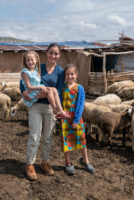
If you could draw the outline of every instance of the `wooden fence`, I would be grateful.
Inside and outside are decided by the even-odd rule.
[[[101,72],[90,72],[89,77],[89,84],[88,82],[89,87],[88,94],[93,95],[104,95],[107,91],[107,83],[106,74]]]
[[[0,82],[19,82],[21,78],[20,73],[0,73]]]
[[[108,86],[116,82],[127,80],[133,80],[134,82],[134,71],[129,71],[127,72],[113,73],[114,72],[109,73],[111,72],[107,72],[107,86]]]

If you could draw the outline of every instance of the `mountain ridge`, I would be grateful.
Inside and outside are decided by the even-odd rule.
[[[0,43],[17,43],[15,42],[19,43],[23,42],[26,43],[34,43],[31,41],[23,40],[11,37],[0,37]]]

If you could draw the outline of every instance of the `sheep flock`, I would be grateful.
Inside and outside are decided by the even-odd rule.
[[[132,149],[134,152],[134,107],[134,82],[129,80],[127,81],[115,82],[107,88],[107,94],[103,96],[98,97],[92,102],[85,102],[83,114],[82,115],[85,125],[87,131],[86,134],[92,134],[92,127],[94,126],[97,128],[96,141],[99,147],[104,137],[106,138],[112,150],[112,136],[115,130],[121,131],[123,136],[123,147],[126,143],[126,133],[133,134],[132,145]],[[28,117],[28,108],[23,102],[19,86],[19,82],[6,82],[0,84],[0,106],[5,112],[3,119],[7,119],[10,114],[12,118],[20,111],[25,111]],[[11,101],[16,99],[17,103],[15,106],[11,107]]]

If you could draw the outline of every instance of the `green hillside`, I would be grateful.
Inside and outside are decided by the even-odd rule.
[[[0,43],[22,43],[23,42],[28,43],[32,43],[32,41],[20,40],[15,38],[9,37],[0,37]]]

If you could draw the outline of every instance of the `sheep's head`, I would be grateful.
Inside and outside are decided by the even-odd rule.
[[[131,118],[129,119],[132,119],[134,115],[134,107],[132,108],[126,109],[127,113],[127,116]]]
[[[17,114],[17,110],[15,108],[11,108],[11,116],[13,117]]]

